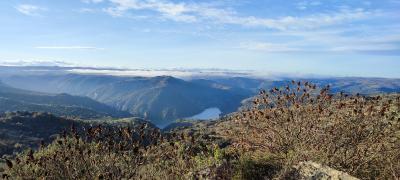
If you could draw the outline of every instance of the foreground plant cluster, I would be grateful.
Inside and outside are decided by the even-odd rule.
[[[293,167],[304,161],[313,161],[348,173],[353,176],[364,179],[395,179],[400,177],[400,95],[390,95],[367,97],[359,95],[348,95],[344,93],[330,94],[329,86],[321,89],[308,82],[293,82],[289,86],[260,92],[253,100],[251,108],[227,116],[218,121],[209,123],[203,122],[189,128],[177,129],[170,132],[162,132],[155,128],[148,127],[144,124],[135,128],[125,127],[106,127],[98,126],[82,129],[72,128],[67,132],[62,133],[54,142],[35,151],[26,151],[15,158],[6,160],[7,166],[2,178],[95,179],[202,179],[206,178],[215,179],[295,179],[300,177]]]

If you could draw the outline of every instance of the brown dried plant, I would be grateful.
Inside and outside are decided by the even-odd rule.
[[[258,151],[262,150],[279,156],[284,168],[282,174],[287,173],[292,166],[302,161],[311,160],[328,165],[361,178],[370,179],[395,179],[400,177],[400,148],[399,95],[365,97],[359,94],[349,95],[342,92],[331,95],[329,86],[317,90],[316,85],[308,82],[298,82],[292,81],[292,84],[282,88],[273,88],[268,92],[261,90],[259,95],[254,99],[252,108],[245,110],[229,118],[238,124],[235,126],[243,127],[230,134],[242,134],[242,138],[237,139],[238,146],[245,151]]]
[[[87,127],[81,130],[74,126],[60,134],[59,138],[47,146],[42,143],[40,149],[36,151],[30,150],[18,156],[13,160],[5,160],[8,166],[2,178],[71,179],[220,179],[288,178],[292,173],[292,167],[300,162],[309,160],[329,166],[363,179],[397,179],[400,175],[400,94],[367,97],[359,94],[351,95],[341,92],[336,94],[330,93],[330,86],[319,88],[314,84],[307,82],[292,81],[290,85],[280,88],[274,88],[269,91],[261,90],[259,95],[253,99],[251,108],[233,114],[199,129],[194,128],[164,132],[144,124],[133,127],[117,127],[103,126]]]
[[[192,135],[172,133],[161,133],[158,129],[148,127],[144,124],[136,128],[126,127],[105,127],[100,125],[95,127],[90,127],[81,131],[72,126],[70,130],[62,132],[59,138],[53,143],[35,152],[30,150],[18,156],[17,160],[13,162],[7,160],[8,169],[4,174],[4,178],[34,178],[57,179],[162,179],[192,178],[206,176],[217,176],[216,171],[221,175],[223,164],[223,155],[217,146],[211,142],[207,142],[198,140]],[[215,167],[205,174],[201,171],[209,167]]]

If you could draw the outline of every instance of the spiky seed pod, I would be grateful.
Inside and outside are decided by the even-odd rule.
[[[67,133],[65,129],[62,131],[62,137],[64,140],[67,136]]]
[[[104,179],[104,175],[103,174],[99,174],[101,175],[97,175],[99,176],[95,179],[99,180],[103,180]]]
[[[29,149],[27,156],[28,157],[28,161],[33,161],[34,160],[33,151],[32,149]]]
[[[164,136],[161,135],[159,141],[160,139],[160,143],[163,143],[164,141]]]
[[[322,107],[320,106],[322,105],[318,105],[318,113],[322,113],[323,111]]]
[[[11,177],[7,174],[3,174],[2,177],[2,179],[7,179]]]
[[[39,148],[42,149],[45,147],[45,144],[43,140],[41,140],[40,143]]]
[[[5,159],[7,167],[10,169],[13,168],[13,164],[10,160],[6,159]]]
[[[79,136],[76,132],[74,135],[74,139],[79,143]]]
[[[181,137],[180,135],[181,140],[185,140],[185,136],[184,133],[181,133]]]
[[[331,101],[333,97],[333,95],[331,94],[327,94],[329,95],[326,95],[325,99],[329,101]]]
[[[76,128],[75,123],[72,123],[70,127],[71,134],[72,132],[73,134],[76,133]]]
[[[194,144],[195,144],[195,138],[192,134],[191,139],[191,143]]]

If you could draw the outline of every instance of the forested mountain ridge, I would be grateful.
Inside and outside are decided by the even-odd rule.
[[[98,75],[87,75],[69,74],[67,75],[45,76],[32,76],[28,77],[20,76],[15,76],[5,79],[13,86],[37,91],[55,93],[67,93],[82,96],[86,96],[116,108],[123,111],[128,111],[134,115],[145,116],[153,122],[157,124],[166,125],[177,119],[192,116],[201,112],[205,109],[212,107],[217,107],[224,113],[234,112],[240,105],[241,101],[252,94],[251,92],[243,89],[233,88],[223,88],[202,83],[187,81],[169,76],[145,77],[122,77]]]
[[[116,110],[108,106],[95,101],[87,97],[74,96],[66,94],[53,94],[43,93],[19,89],[11,87],[5,84],[0,82],[0,112],[15,111],[30,111],[49,112],[61,116],[68,116],[80,118],[85,119],[89,119],[105,117],[128,117],[131,115],[129,113]]]

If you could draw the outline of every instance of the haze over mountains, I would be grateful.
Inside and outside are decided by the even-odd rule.
[[[343,91],[348,93],[359,92],[365,94],[400,92],[400,79],[367,78],[285,77],[272,76],[267,79],[258,78],[247,73],[224,70],[213,70],[217,73],[204,73],[200,70],[174,70],[173,72],[185,72],[188,76],[178,78],[170,76],[157,76],[167,72],[163,70],[136,70],[135,73],[142,72],[144,77],[136,75],[113,76],[108,74],[115,71],[124,72],[132,72],[131,70],[100,68],[41,66],[1,66],[0,78],[6,85],[2,84],[3,104],[14,104],[14,106],[3,107],[0,111],[24,110],[35,111],[47,111],[57,114],[61,114],[57,109],[61,109],[68,114],[81,111],[87,114],[98,114],[95,116],[127,116],[122,112],[128,112],[133,116],[143,117],[162,128],[178,119],[191,117],[211,108],[217,108],[224,114],[236,111],[241,105],[242,101],[255,95],[261,89],[267,89],[284,86],[292,79],[305,80],[311,81],[320,86],[331,85],[333,92]],[[49,104],[63,107],[49,109]],[[19,93],[16,98],[11,98],[13,94],[9,92]],[[81,71],[78,74],[77,69]],[[82,73],[90,71],[90,73]]]

